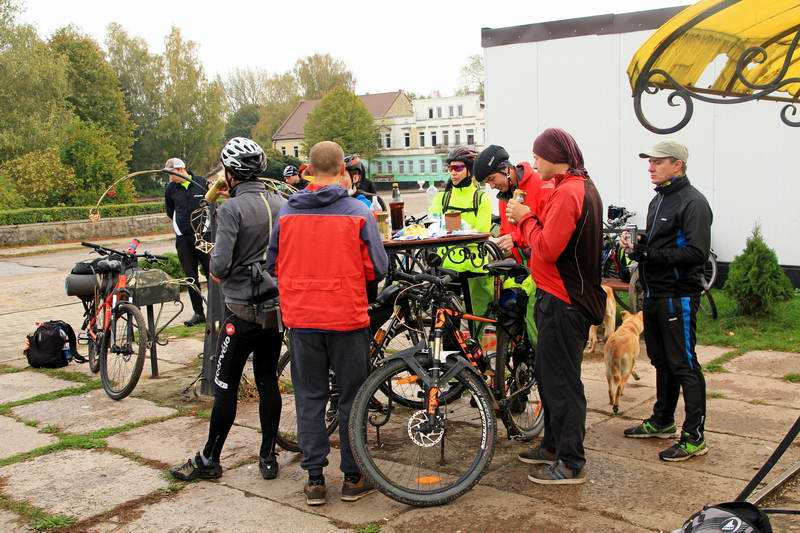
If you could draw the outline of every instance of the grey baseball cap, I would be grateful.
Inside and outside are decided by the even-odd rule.
[[[178,168],[186,169],[185,163],[180,158],[175,157],[167,160],[164,167],[164,170],[174,170]]]
[[[688,161],[689,153],[687,147],[683,144],[673,140],[665,140],[654,145],[650,151],[639,153],[639,157],[644,159],[655,158],[665,158],[669,157],[686,162]]]

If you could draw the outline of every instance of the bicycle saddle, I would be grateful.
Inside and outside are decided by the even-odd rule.
[[[487,264],[484,268],[490,273],[494,275],[501,275],[517,277],[518,276],[526,276],[530,274],[528,268],[518,263],[512,259],[504,259],[502,260],[494,261]]]

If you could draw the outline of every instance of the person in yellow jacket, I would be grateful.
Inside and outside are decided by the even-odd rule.
[[[492,213],[490,198],[480,190],[473,177],[472,170],[477,154],[474,150],[464,147],[455,147],[448,155],[446,162],[450,178],[443,192],[437,193],[432,202],[430,212],[444,214],[450,212],[460,212],[462,221],[478,232],[489,233],[492,225],[491,217]],[[479,315],[485,314],[488,306],[493,297],[493,286],[483,267],[487,261],[476,257],[472,259],[461,257],[461,250],[455,248],[450,254],[444,256],[443,267],[464,274],[468,281],[472,311]],[[465,250],[477,256],[478,250],[477,245],[469,245]]]

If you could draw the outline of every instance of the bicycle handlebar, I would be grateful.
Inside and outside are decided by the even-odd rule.
[[[101,255],[109,255],[114,254],[125,257],[132,258],[144,258],[149,260],[166,261],[170,258],[159,255],[152,254],[147,251],[133,254],[105,247],[101,245],[89,242],[82,241],[80,244],[85,247],[92,248]]]

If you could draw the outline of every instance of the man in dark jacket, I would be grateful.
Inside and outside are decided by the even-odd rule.
[[[209,256],[196,248],[195,234],[190,222],[192,212],[199,208],[207,189],[207,181],[201,176],[191,176],[187,173],[185,164],[180,158],[171,158],[166,162],[164,170],[169,171],[169,181],[165,190],[165,206],[167,216],[172,220],[176,238],[175,244],[181,267],[186,275],[194,280],[195,290],[190,290],[189,295],[194,313],[191,318],[183,323],[187,326],[192,326],[205,322],[205,318],[202,298],[200,294],[199,273],[198,266],[202,267],[204,274],[208,277],[209,267]]]
[[[266,168],[266,156],[260,146],[250,139],[238,137],[230,140],[223,149],[221,156],[230,197],[217,211],[217,231],[210,264],[211,279],[221,284],[226,308],[226,315],[220,328],[214,380],[215,394],[206,445],[195,457],[171,469],[172,475],[181,480],[213,479],[221,476],[220,454],[236,416],[239,383],[249,355],[253,354],[253,371],[259,395],[259,412],[262,434],[259,465],[263,479],[274,479],[278,474],[275,446],[282,404],[276,371],[282,344],[282,333],[277,312],[256,307],[256,296],[264,287],[253,280],[254,270],[264,272],[270,232],[285,201],[278,195],[268,192],[264,184],[256,179]]]
[[[586,400],[581,377],[581,360],[590,325],[601,323],[605,307],[605,294],[601,288],[602,201],[584,166],[582,153],[572,136],[563,130],[550,128],[536,138],[533,149],[536,168],[545,182],[552,180],[555,186],[541,213],[533,213],[527,205],[511,200],[507,206],[507,217],[516,221],[523,239],[531,249],[532,276],[536,284],[535,314],[538,336],[534,372],[543,404],[545,425],[543,440],[539,447],[519,455],[519,461],[547,467],[533,469],[528,476],[529,481],[540,484],[577,484],[585,482],[584,466],[586,461],[583,443],[585,434]]]
[[[367,289],[367,282],[381,280],[387,273],[388,261],[374,216],[365,204],[349,195],[339,184],[345,172],[344,155],[340,145],[326,140],[311,147],[310,157],[315,173],[315,181],[303,190],[291,196],[281,213],[270,240],[268,268],[278,277],[283,321],[291,329],[290,344],[292,352],[291,370],[295,396],[300,447],[303,455],[301,467],[307,471],[309,477],[304,489],[308,506],[326,503],[326,490],[323,472],[331,446],[324,421],[329,389],[329,367],[333,366],[339,393],[338,409],[340,436],[341,469],[345,476],[340,498],[345,501],[355,501],[375,490],[359,470],[352,453],[348,432],[350,410],[357,391],[367,377],[369,366],[368,354],[370,340]]]
[[[656,196],[649,205],[646,231],[633,243],[629,234],[622,234],[622,242],[633,260],[638,261],[644,293],[643,311],[645,340],[649,357],[656,370],[657,397],[652,416],[637,426],[624,430],[624,436],[634,438],[674,438],[676,434],[674,415],[681,389],[684,397],[686,415],[681,436],[675,445],[659,453],[660,459],[667,461],[682,461],[708,452],[704,437],[704,425],[706,413],[706,390],[704,378],[695,350],[696,338],[696,317],[702,291],[704,266],[710,254],[712,212],[706,199],[686,178],[687,148],[674,140],[657,143],[649,152],[640,154],[641,158],[648,159],[651,182],[655,185]]]

